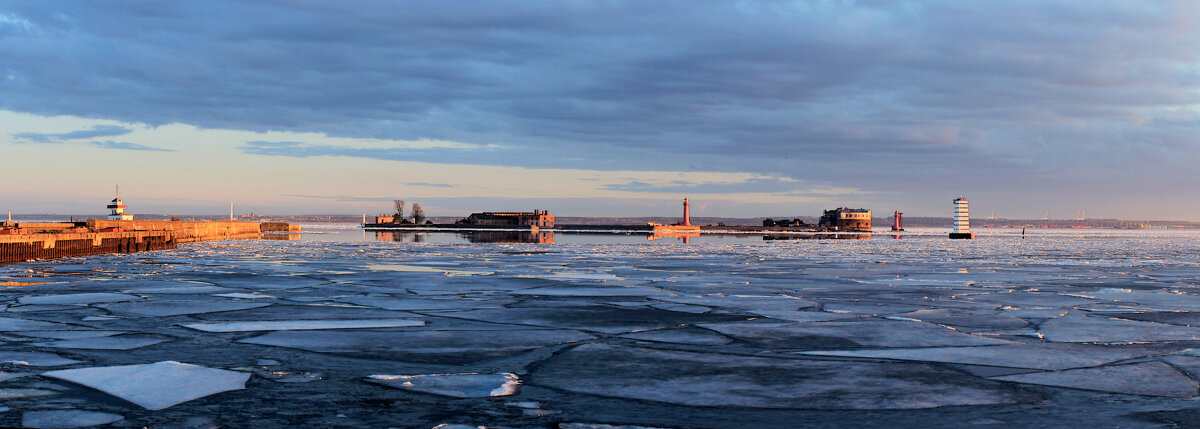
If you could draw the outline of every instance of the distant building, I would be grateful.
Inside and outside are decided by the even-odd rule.
[[[871,232],[872,224],[871,210],[867,209],[854,209],[844,207],[831,210],[825,210],[819,221],[818,226],[825,227],[838,231],[848,231]]]
[[[549,215],[547,211],[543,210],[536,210],[533,212],[491,212],[473,213],[466,218],[458,221],[457,224],[478,225],[502,225],[525,226],[535,226],[539,228],[554,228],[555,224],[555,215]]]
[[[119,197],[113,199],[107,207],[112,212],[106,217],[110,220],[133,220],[135,216],[128,214],[124,214],[124,211],[127,207]]]
[[[787,219],[776,220],[768,218],[763,221],[763,227],[806,227],[811,226],[799,219],[785,220]]]

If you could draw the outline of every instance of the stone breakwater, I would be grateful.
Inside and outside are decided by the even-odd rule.
[[[109,253],[124,253],[177,248],[179,243],[232,239],[260,239],[263,232],[290,231],[299,232],[299,226],[282,223],[261,223],[228,221],[210,222],[156,221],[132,221],[91,219],[86,222],[86,227],[75,227],[73,223],[58,230],[48,229],[41,224],[27,228],[19,224],[14,228],[5,229],[5,234],[0,234],[0,263],[46,258],[81,256]]]

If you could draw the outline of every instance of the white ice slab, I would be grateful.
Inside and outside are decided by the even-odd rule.
[[[81,362],[76,360],[64,358],[55,354],[42,352],[32,352],[2,351],[0,354],[0,363],[4,363],[25,366],[37,366],[41,367],[60,366],[76,364]]]
[[[43,376],[60,379],[96,389],[136,404],[150,410],[160,410],[185,402],[222,392],[243,389],[251,374],[210,368],[172,361],[165,361],[152,364],[130,365],[62,370],[45,372]]]
[[[661,295],[669,295],[670,293],[662,290],[650,288],[623,286],[612,286],[608,287],[545,287],[516,290],[511,292],[514,295],[539,296],[588,297],[645,297]]]
[[[490,275],[494,273],[490,271],[478,271],[451,269],[435,267],[413,265],[391,264],[375,264],[365,266],[366,269],[373,271],[387,271],[408,272],[441,274],[447,276],[463,276]]]
[[[124,292],[140,294],[211,294],[237,292],[241,290],[232,288],[211,285],[189,284],[180,284],[176,286],[152,287],[129,289]]]
[[[470,373],[466,374],[397,375],[370,375],[370,381],[387,386],[426,393],[462,398],[472,398],[506,396],[518,393],[520,382],[516,374],[508,373],[486,374]]]
[[[18,301],[22,304],[57,304],[61,305],[72,304],[85,304],[134,301],[144,299],[137,296],[118,293],[76,293],[74,294],[65,294],[21,297]]]
[[[28,411],[23,414],[22,426],[29,428],[70,428],[87,427],[108,424],[125,419],[122,415],[81,410],[45,410],[43,411]]]
[[[505,298],[496,298],[488,300],[470,299],[458,299],[400,298],[388,296],[360,296],[339,298],[335,301],[343,302],[389,310],[465,310],[485,308],[498,308],[511,301]]]
[[[1087,390],[1142,395],[1186,398],[1195,397],[1200,386],[1196,382],[1169,365],[1161,362],[1145,362],[1129,365],[1116,365],[1051,372],[1041,372],[992,377],[993,379],[1023,383],[1063,387]]]
[[[420,320],[402,319],[360,319],[358,320],[288,320],[266,321],[250,321],[184,324],[182,326],[193,329],[208,332],[276,331],[293,330],[351,329],[377,328],[416,327],[424,326],[425,322]]]
[[[639,332],[620,335],[619,337],[648,341],[682,344],[701,345],[723,345],[731,343],[732,339],[710,331],[693,328],[683,328],[681,329],[667,329]]]

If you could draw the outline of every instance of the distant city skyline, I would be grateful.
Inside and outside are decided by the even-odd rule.
[[[460,216],[474,211],[546,209],[559,216],[676,216],[686,196],[696,217],[818,216],[825,209],[843,206],[871,208],[879,218],[898,210],[909,216],[949,217],[959,194],[970,200],[973,216],[1070,219],[1083,210],[1091,218],[1200,221],[1200,202],[1188,192],[1200,185],[1200,66],[1200,3],[1099,1],[721,2],[664,1],[564,2],[525,1],[408,3],[379,0],[339,4],[319,1],[144,3],[0,1],[0,152],[5,160],[0,189],[0,211],[102,215],[117,183],[131,213],[226,215],[231,201],[239,213],[357,215],[389,212],[393,198],[421,203],[430,216]]]

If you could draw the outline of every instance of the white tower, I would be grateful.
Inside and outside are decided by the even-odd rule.
[[[124,211],[127,207],[119,197],[113,199],[107,207],[111,211],[107,218],[110,220],[133,220],[134,216],[129,214],[124,214]]]
[[[974,234],[970,232],[970,225],[968,201],[961,196],[954,200],[955,207],[953,229],[949,236],[952,239],[974,239]]]

